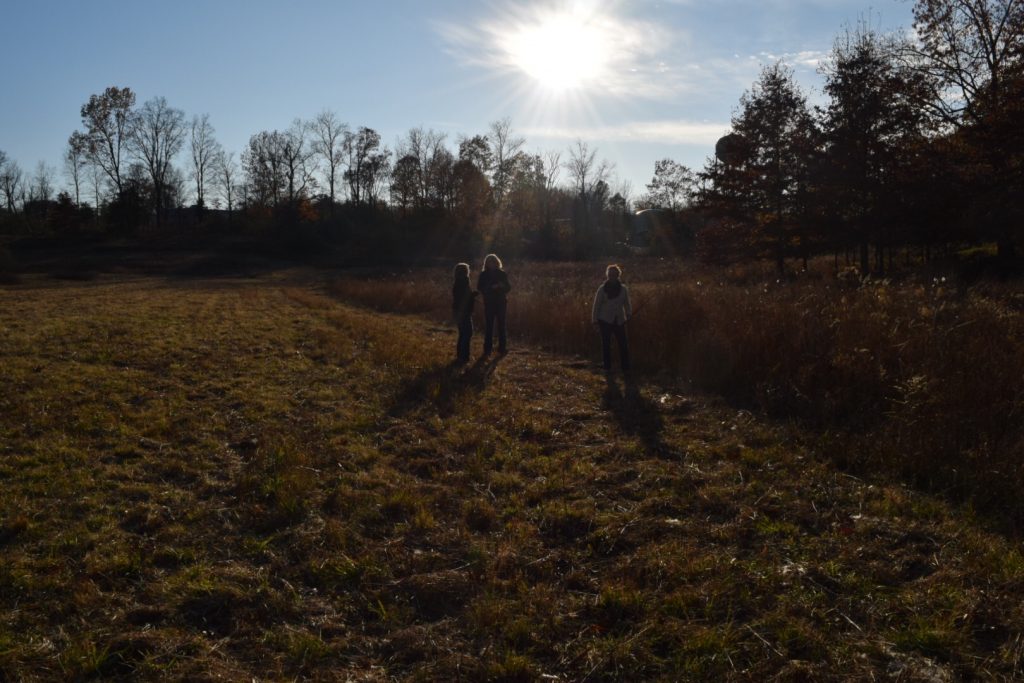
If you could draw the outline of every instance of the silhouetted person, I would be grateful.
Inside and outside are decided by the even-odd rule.
[[[498,352],[502,354],[507,353],[507,334],[506,325],[507,295],[511,288],[507,275],[503,270],[502,261],[494,254],[490,254],[485,257],[483,267],[478,279],[477,290],[483,296],[485,324],[484,345],[483,353],[486,355],[492,352],[494,326],[497,322],[498,346]]]
[[[619,348],[621,370],[627,372],[630,368],[628,345],[625,324],[631,315],[632,311],[627,287],[620,282],[622,270],[619,265],[608,265],[606,272],[606,280],[598,290],[595,296],[592,313],[592,323],[599,326],[602,343],[603,365],[606,371],[611,371],[611,340],[613,335]]]
[[[477,293],[471,289],[469,276],[470,266],[465,263],[458,263],[454,269],[454,280],[452,290],[452,313],[458,329],[457,352],[457,360],[463,362],[468,361],[470,356],[470,342],[473,332],[472,314]]]

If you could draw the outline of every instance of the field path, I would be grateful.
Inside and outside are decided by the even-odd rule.
[[[1024,563],[1018,548],[933,498],[839,472],[799,434],[708,397],[602,374],[587,362],[513,345],[511,354],[453,365],[454,331],[419,318],[370,312],[331,297],[322,274],[294,270],[253,279],[62,282],[32,280],[0,290],[0,553],[0,679],[45,680],[56,678],[235,680],[794,680],[1011,678],[1021,673]]]

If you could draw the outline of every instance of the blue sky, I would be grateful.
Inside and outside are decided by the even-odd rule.
[[[327,108],[351,125],[376,128],[389,148],[412,127],[444,132],[453,151],[458,136],[486,133],[491,122],[508,117],[530,152],[564,151],[579,137],[615,166],[615,184],[630,183],[634,197],[642,192],[657,159],[668,157],[694,168],[702,167],[718,136],[725,133],[742,93],[751,87],[762,66],[781,58],[791,65],[814,103],[822,101],[816,65],[845,28],[867,18],[876,30],[910,29],[912,1],[902,0],[717,0],[490,2],[386,0],[359,3],[323,0],[10,0],[0,18],[0,147],[29,174],[41,160],[55,168],[59,187],[65,184],[59,161],[68,136],[81,126],[79,107],[111,84],[134,89],[139,103],[161,95],[187,115],[208,114],[222,145],[238,155],[254,132],[287,128],[295,118],[310,119]]]

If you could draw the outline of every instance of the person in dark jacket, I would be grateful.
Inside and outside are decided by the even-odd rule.
[[[483,298],[485,323],[484,346],[484,355],[490,354],[492,350],[495,323],[497,324],[498,346],[498,352],[502,354],[507,353],[507,331],[506,327],[507,295],[511,288],[507,275],[503,270],[502,261],[494,254],[488,254],[484,260],[483,268],[478,278],[477,289]]]
[[[599,327],[602,343],[602,354],[603,366],[606,371],[611,371],[611,340],[614,335],[619,350],[621,370],[628,372],[630,368],[630,363],[625,323],[632,316],[632,311],[628,289],[621,281],[622,269],[614,264],[606,268],[606,280],[596,292],[592,310],[592,322]]]
[[[458,329],[457,352],[457,360],[461,362],[468,362],[470,355],[470,342],[473,332],[472,314],[477,293],[471,289],[469,276],[470,266],[465,263],[460,263],[455,266],[454,273],[454,281],[452,289],[452,307],[453,317]]]

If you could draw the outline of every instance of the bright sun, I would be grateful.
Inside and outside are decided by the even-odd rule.
[[[606,68],[610,55],[610,40],[598,26],[584,18],[572,14],[562,13],[546,17],[533,24],[517,27],[503,42],[511,62],[548,90],[557,92],[585,88],[597,81]]]

